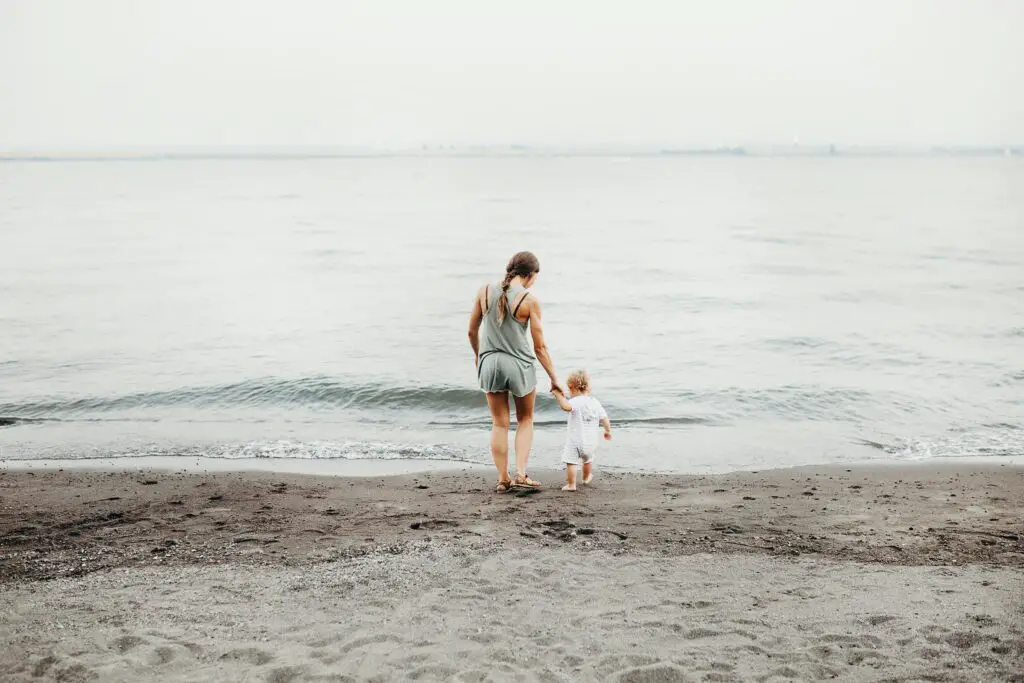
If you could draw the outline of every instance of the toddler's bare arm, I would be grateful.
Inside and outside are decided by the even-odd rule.
[[[552,388],[552,393],[561,409],[566,412],[572,412],[572,406],[561,390],[558,386]]]

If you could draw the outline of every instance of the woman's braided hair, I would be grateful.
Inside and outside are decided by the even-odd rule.
[[[507,295],[512,281],[517,276],[525,279],[540,272],[539,261],[535,255],[527,250],[515,254],[508,263],[504,279],[501,284],[501,294],[498,298],[496,315],[499,325],[503,322],[508,312],[509,304]]]

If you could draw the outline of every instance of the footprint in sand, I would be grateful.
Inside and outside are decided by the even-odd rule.
[[[708,629],[698,628],[686,632],[683,637],[688,640],[695,640],[713,637],[720,635],[720,632]]]
[[[637,667],[620,672],[615,679],[619,683],[681,683],[687,680],[684,671],[680,668],[670,664],[656,664],[651,666]]]
[[[243,648],[233,650],[223,653],[220,657],[221,660],[233,660],[245,662],[255,666],[263,665],[273,661],[274,657],[272,653],[256,648]]]
[[[345,643],[340,647],[333,650],[336,654],[345,655],[354,650],[387,643],[401,645],[405,642],[395,636],[384,634],[379,634],[355,639]],[[307,643],[310,647],[319,648],[326,648],[343,642],[346,636],[342,635],[332,635]]]
[[[174,641],[174,644],[178,645],[186,650],[192,657],[200,657],[203,653],[202,647],[197,644],[186,641]]]
[[[892,615],[875,615],[868,618],[867,621],[871,626],[878,626],[897,619],[897,617]]]
[[[422,522],[415,522],[410,525],[410,529],[417,530],[435,530],[458,527],[459,523],[451,520],[427,520]]]
[[[785,666],[773,670],[766,675],[759,678],[756,680],[763,681],[768,681],[774,678],[791,679],[796,679],[800,678],[800,673],[791,667]]]
[[[281,667],[271,671],[266,678],[267,683],[291,683],[301,677],[303,673],[302,669],[295,667]]]
[[[36,678],[44,676],[51,667],[59,660],[52,654],[45,657],[35,664],[32,670],[32,676]]]
[[[570,654],[565,656],[562,661],[562,666],[566,668],[573,669],[580,667],[586,663],[586,659],[577,655]]]
[[[846,663],[851,666],[859,665],[865,662],[878,666],[888,661],[888,658],[881,655],[873,651],[867,650],[855,649],[847,653],[846,658]]]
[[[119,654],[124,654],[146,642],[141,638],[129,635],[125,635],[118,638],[110,643],[110,648],[117,652]]]
[[[970,620],[982,627],[991,627],[996,625],[997,623],[995,619],[989,615],[985,614],[975,614],[970,616]]]
[[[1007,655],[1013,653],[1013,648],[1011,645],[1004,643],[1000,643],[1002,644],[994,645],[990,648],[992,653],[999,655]],[[1024,654],[1024,644],[1022,644],[1021,648],[1021,653]]]
[[[945,635],[949,633],[949,629],[940,625],[936,625],[932,624],[921,628],[920,631],[927,642],[933,644],[938,644],[943,642],[945,638]]]
[[[996,640],[994,636],[976,632],[959,631],[951,634],[944,640],[947,644],[956,649],[963,650],[969,649],[981,643]]]
[[[98,680],[98,676],[95,672],[80,664],[74,665],[57,670],[55,674],[55,680],[59,683],[85,683]]]
[[[441,665],[433,665],[418,668],[406,674],[409,680],[428,680],[432,681],[439,680],[450,680],[460,672],[455,669]]]

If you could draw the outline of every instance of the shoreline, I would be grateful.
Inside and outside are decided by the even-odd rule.
[[[222,458],[183,456],[126,456],[105,458],[17,460],[0,460],[0,472],[72,470],[126,472],[141,471],[178,472],[193,474],[202,473],[263,472],[298,475],[333,477],[369,477],[396,476],[436,471],[463,471],[488,467],[482,464],[451,460],[407,459],[380,459],[376,458],[356,459],[335,458],[331,459],[269,458]]]
[[[548,487],[537,493],[494,494],[490,468],[433,471],[391,476],[323,476],[271,472],[68,469],[0,469],[0,637],[10,645],[0,655],[0,678],[12,681],[165,681],[450,680],[510,679],[654,681],[839,680],[1012,680],[1024,656],[1024,527],[1024,467],[930,461],[900,466],[830,466],[712,475],[597,474],[594,485],[574,494],[561,492],[561,471],[534,471]]]
[[[388,477],[430,472],[490,471],[494,468],[491,463],[456,460],[409,458],[221,458],[202,456],[117,456],[90,458],[0,459],[0,472],[74,470],[122,471],[127,472],[145,470],[188,473],[271,472],[285,474],[338,477]],[[780,472],[812,468],[873,468],[931,466],[948,467],[995,466],[1024,467],[1024,456],[998,456],[974,455],[958,457],[902,459],[869,459],[773,467],[751,466],[723,471],[703,469],[684,471],[633,470],[608,466],[603,470],[612,474],[663,477],[722,476],[741,473]]]

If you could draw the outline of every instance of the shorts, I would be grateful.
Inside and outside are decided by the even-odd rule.
[[[478,373],[480,388],[487,393],[508,392],[517,398],[527,396],[535,390],[537,384],[536,369],[533,364],[527,364],[508,354],[499,352],[492,352],[482,357],[479,362]]]
[[[567,444],[563,451],[562,460],[564,464],[578,464],[581,460],[583,464],[588,464],[592,462],[594,454],[592,450],[587,450],[580,446],[572,444]]]

